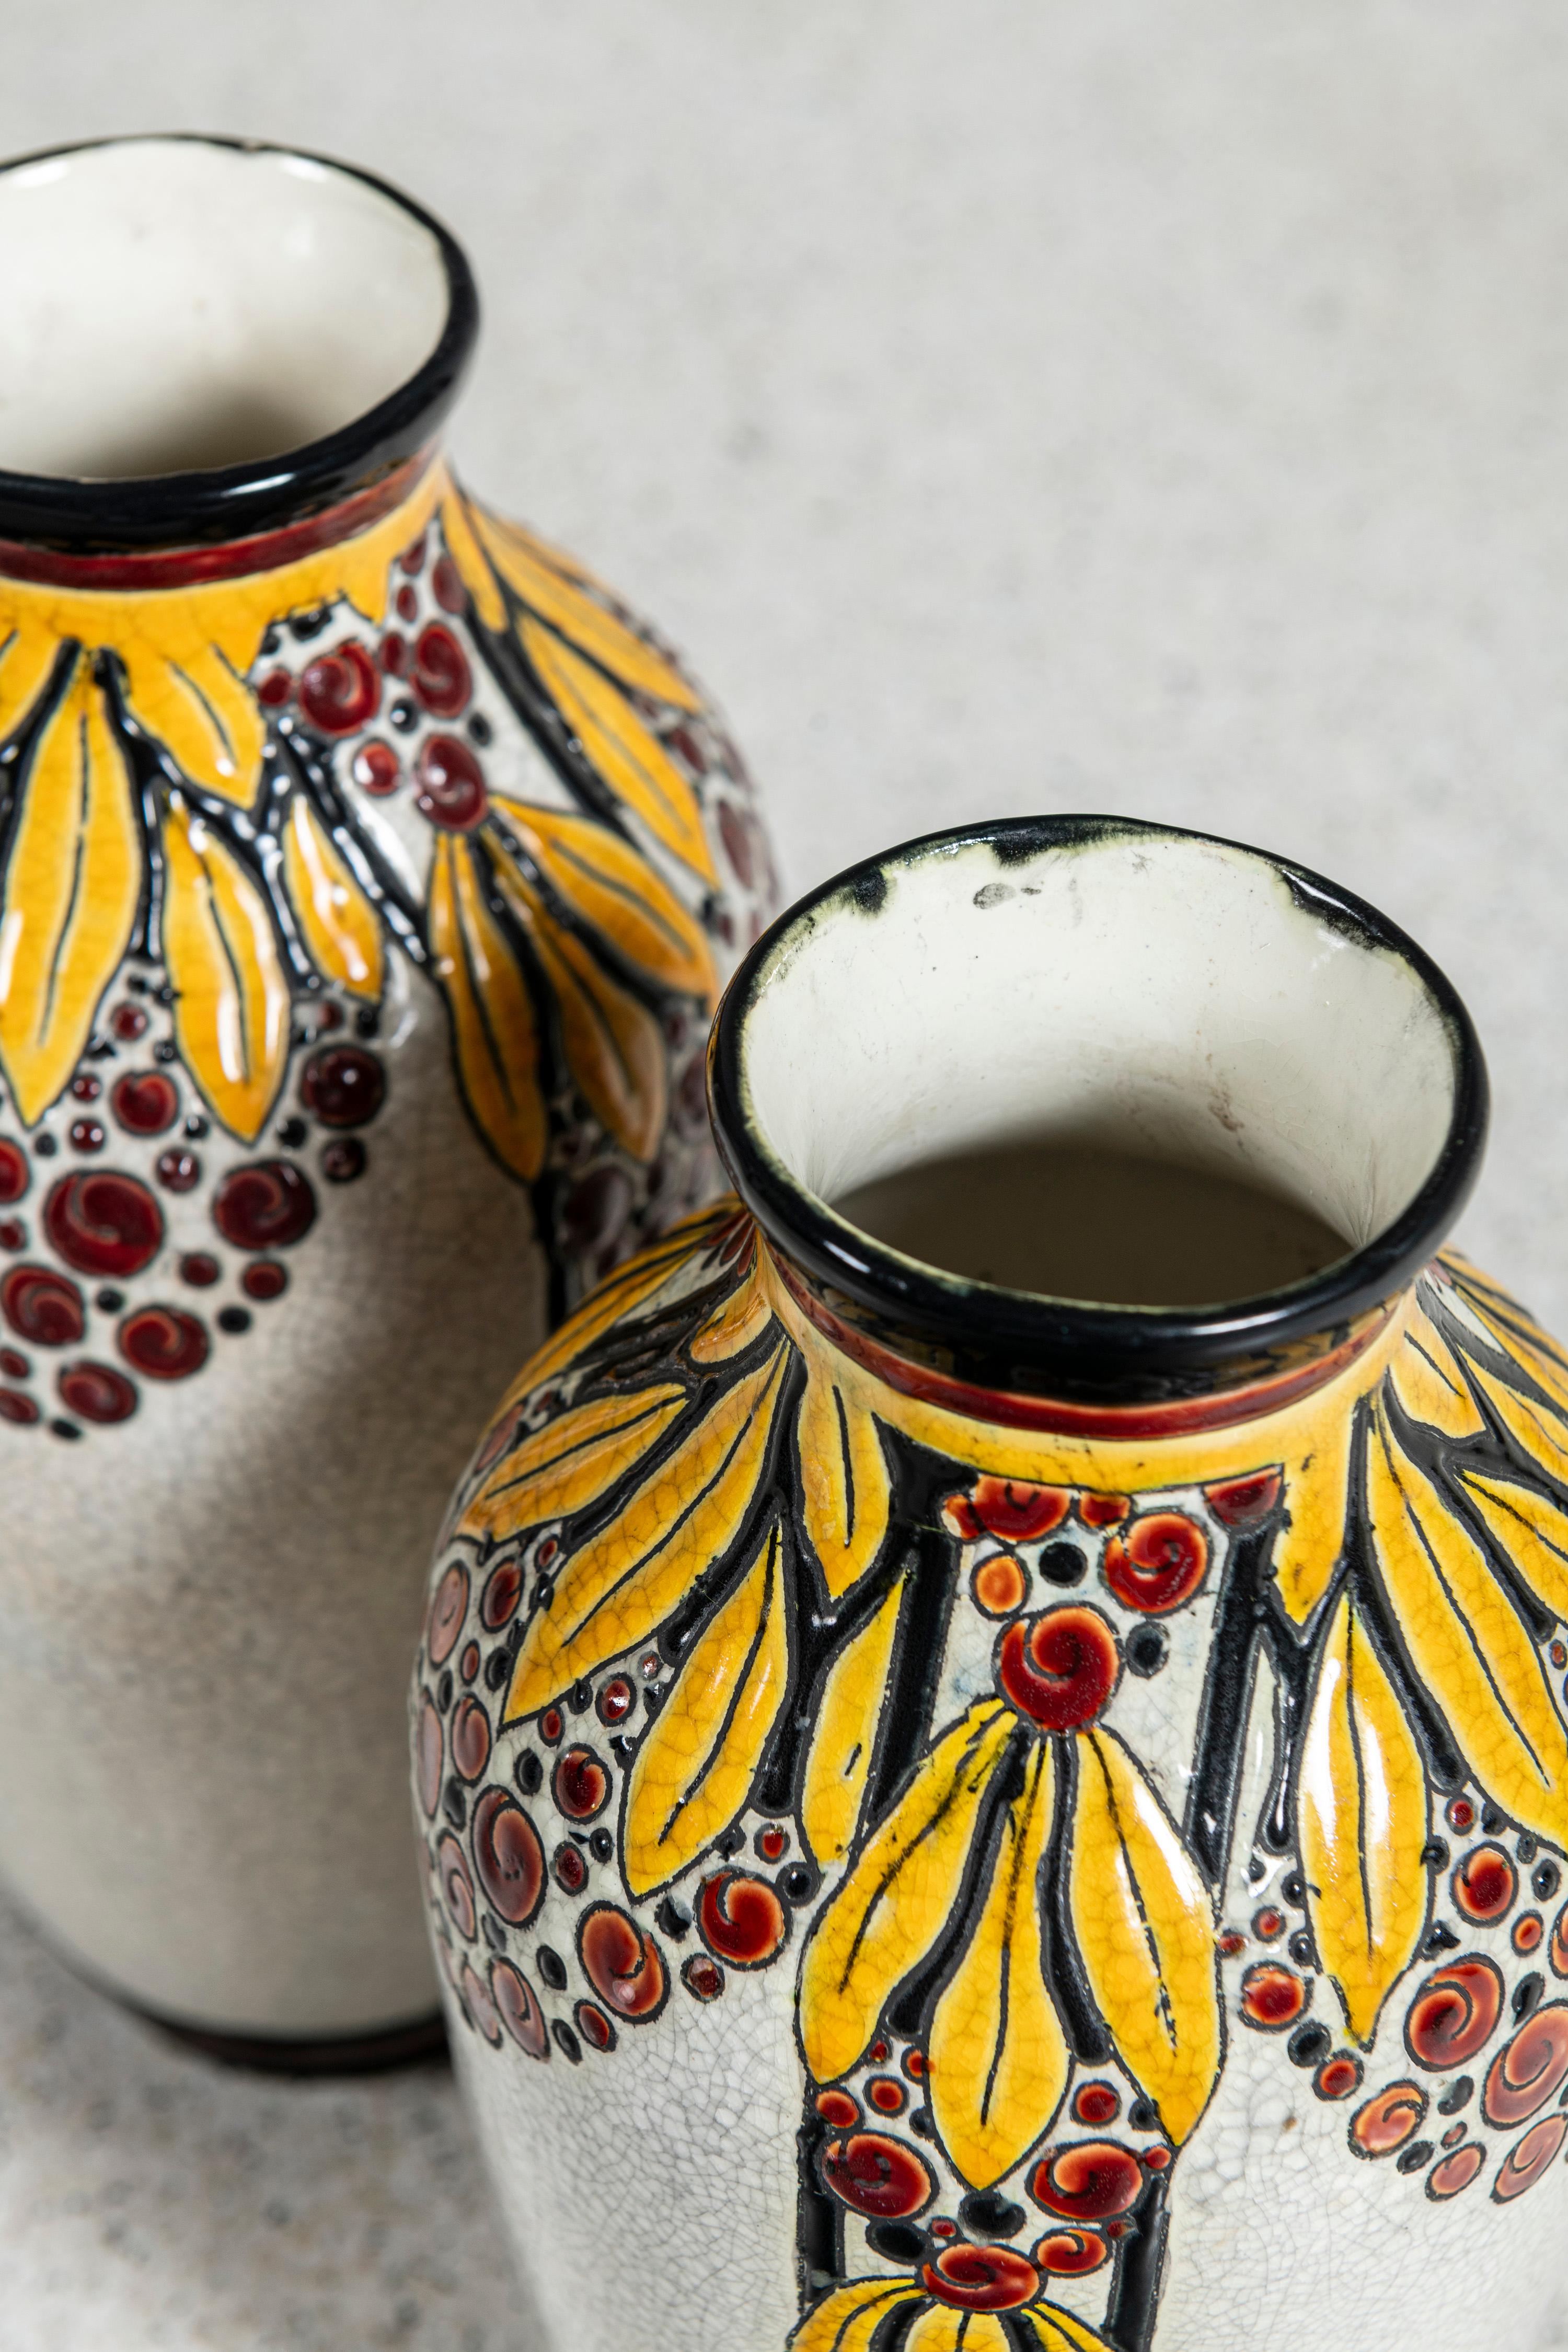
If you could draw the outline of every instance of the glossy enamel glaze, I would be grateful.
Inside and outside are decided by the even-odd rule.
[[[1517,1304],[1440,1245],[1481,1151],[1485,1086],[1468,1022],[1440,974],[1371,910],[1254,851],[1108,821],[1066,820],[919,843],[807,900],[764,940],[725,999],[713,1053],[719,1140],[748,1201],[716,1204],[616,1274],[520,1376],[459,1489],[434,1579],[414,1699],[415,1788],[453,2033],[501,2202],[563,2352],[1189,2352],[1274,2339],[1296,2351],[1534,2341],[1561,2290],[1568,2066],[1568,1360]],[[963,1285],[869,1244],[828,1202],[870,1173],[1053,1122],[1263,1172],[1339,1225],[1346,1255],[1300,1286],[1164,1320],[1170,1378],[1148,1315]]]
[[[716,714],[669,651],[577,563],[467,497],[436,445],[475,334],[472,283],[452,239],[395,191],[321,160],[226,142],[136,139],[0,170],[0,295],[16,329],[0,385],[0,1444],[8,1458],[0,1557],[0,1866],[55,1939],[132,2000],[209,2035],[273,2037],[261,2054],[397,2053],[435,2002],[401,1797],[402,1695],[423,1572],[446,1494],[510,1364],[602,1274],[712,1187],[702,1096],[704,1030],[722,972],[769,912],[770,873],[743,771]]]

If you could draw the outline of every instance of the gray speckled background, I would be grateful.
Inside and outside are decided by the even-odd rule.
[[[796,887],[889,841],[969,816],[1052,807],[1121,809],[1251,837],[1348,881],[1419,934],[1471,1001],[1499,1096],[1493,1150],[1468,1244],[1568,1328],[1568,16],[1550,0],[1333,0],[1265,11],[1238,0],[275,0],[242,8],[204,0],[12,0],[0,16],[0,150],[126,128],[203,127],[269,134],[364,161],[423,195],[468,242],[488,299],[488,332],[456,444],[475,484],[587,555],[696,655],[750,748]],[[216,2073],[169,2051],[71,1979],[17,1927],[0,1925],[0,2346],[4,2352],[406,2346],[430,2352],[536,2352],[445,2075],[300,2091]]]

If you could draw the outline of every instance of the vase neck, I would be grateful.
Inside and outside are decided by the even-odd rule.
[[[409,491],[458,389],[477,331],[477,301],[465,257],[443,227],[392,188],[352,169],[285,150],[209,139],[142,138],[100,142],[0,167],[0,297],[9,330],[0,365],[0,540],[9,573],[68,585],[160,585],[152,576],[82,579],[71,563],[220,551],[231,572],[190,567],[162,585],[277,565],[365,527]]]
[[[737,976],[716,1024],[710,1091],[721,1152],[803,1302],[846,1344],[878,1351],[881,1375],[952,1383],[1001,1418],[1153,1409],[1236,1418],[1323,1380],[1367,1343],[1442,1238],[1472,1183],[1484,1137],[1486,1076],[1467,1014],[1441,972],[1391,923],[1320,878],[1236,845],[1118,820],[1059,819],[994,826],[918,843],[825,887],[768,933]],[[862,1188],[930,1163],[1018,1145],[1094,1146],[1249,1186],[1310,1214],[1344,1244],[1319,1271],[1247,1296],[1182,1307],[1038,1294],[955,1273],[881,1242],[834,1205]]]

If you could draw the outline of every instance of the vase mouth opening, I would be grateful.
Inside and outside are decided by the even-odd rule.
[[[1484,1144],[1488,1089],[1480,1051],[1463,1003],[1430,958],[1375,910],[1318,876],[1243,845],[1126,819],[1070,816],[993,823],[911,842],[832,880],[785,914],[754,947],[727,992],[714,1028],[710,1085],[718,1147],[740,1193],[817,1307],[899,1356],[986,1390],[1117,1405],[1194,1397],[1257,1383],[1346,1349],[1433,1255],[1469,1192]],[[1175,1288],[1118,1289],[1115,1265],[1147,1269],[1159,1218],[1168,1216]],[[1179,1265],[1202,1214],[1215,1244],[1203,1265],[1251,1268],[1240,1286]],[[909,1234],[949,1233],[952,1250],[905,1247]],[[1007,1265],[1052,1268],[1049,1284],[1020,1283]],[[1000,1224],[1011,1214],[1022,1241],[1012,1255]],[[925,1222],[897,1205],[919,1195]]]
[[[0,352],[0,539],[81,553],[208,543],[281,528],[371,487],[427,449],[456,395],[477,333],[478,304],[465,256],[441,225],[394,188],[358,169],[285,147],[197,136],[164,135],[108,140],[0,163],[0,307],[7,330]]]

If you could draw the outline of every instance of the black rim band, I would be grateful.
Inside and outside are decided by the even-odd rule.
[[[477,339],[479,312],[473,276],[461,247],[440,223],[391,184],[353,165],[276,142],[172,133],[86,142],[0,163],[0,173],[95,149],[180,142],[244,153],[293,155],[358,182],[386,198],[430,235],[438,249],[447,289],[447,314],[438,341],[416,371],[374,406],[332,433],[293,449],[225,468],[106,479],[31,475],[0,469],[0,538],[84,554],[219,543],[303,520],[371,484],[428,445],[456,401]]]
[[[999,821],[921,837],[842,872],[789,909],[752,947],[728,988],[715,1020],[710,1059],[710,1103],[719,1150],[736,1190],[771,1240],[840,1316],[901,1354],[979,1387],[1106,1406],[1158,1402],[1243,1384],[1332,1345],[1357,1319],[1397,1297],[1435,1253],[1470,1194],[1485,1145],[1489,1090],[1482,1053],[1467,1009],[1442,971],[1396,925],[1349,892],[1293,863],[1212,835],[1115,818],[1068,815]],[[1395,951],[1414,971],[1438,1008],[1454,1054],[1455,1095],[1447,1133],[1436,1161],[1406,1209],[1373,1240],[1320,1273],[1282,1289],[1213,1307],[1145,1310],[1090,1306],[995,1287],[916,1265],[850,1226],[786,1171],[756,1133],[742,1078],[744,1028],[778,949],[826,908],[842,903],[873,914],[884,900],[889,874],[960,846],[990,845],[1002,872],[1039,852],[1122,836],[1206,842],[1258,860],[1282,877],[1298,903],[1363,946]]]

